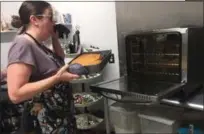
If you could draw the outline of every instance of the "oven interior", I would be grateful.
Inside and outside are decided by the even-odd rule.
[[[182,42],[182,35],[178,32],[158,32],[153,33],[148,32],[144,33],[128,35],[126,38],[126,51],[127,57],[126,55],[127,61],[127,72],[128,76],[137,80],[138,81],[166,81],[170,82],[179,83],[181,82],[181,74]]]

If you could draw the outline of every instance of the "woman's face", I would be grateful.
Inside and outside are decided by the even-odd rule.
[[[53,12],[51,8],[47,8],[44,12],[43,14],[37,16],[41,17],[40,18],[38,23],[38,27],[39,31],[40,34],[44,41],[45,40],[46,40],[52,35],[53,31],[54,24],[53,17]]]

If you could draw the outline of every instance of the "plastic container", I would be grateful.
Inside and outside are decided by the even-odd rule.
[[[176,131],[179,125],[175,122],[177,121],[161,118],[160,117],[156,117],[145,115],[139,114],[141,126],[141,130],[142,134],[153,133],[164,133],[162,134],[166,133],[171,134],[176,133]]]
[[[183,117],[182,116],[183,110],[181,109],[174,109],[170,107],[164,106],[159,106],[155,107],[149,107],[144,111],[138,115],[140,119],[141,131],[142,134],[152,133],[156,133],[165,134],[163,133],[173,134],[177,133],[178,128],[179,128],[180,123],[179,119]]]
[[[179,128],[178,130],[178,134],[188,134],[189,132],[189,128]],[[204,131],[198,128],[194,128],[193,133],[194,134],[204,134]]]
[[[138,114],[140,111],[140,107],[131,106],[130,104],[126,104],[118,103],[117,102],[110,106],[110,120],[114,128],[116,134],[121,133],[127,133],[125,134],[132,133],[130,134],[136,133],[140,133],[140,121],[138,115]]]

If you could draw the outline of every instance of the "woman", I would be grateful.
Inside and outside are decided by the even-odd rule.
[[[70,134],[75,133],[75,122],[73,114],[73,103],[72,92],[69,88],[68,82],[73,79],[77,78],[80,76],[67,72],[68,65],[64,65],[64,54],[62,49],[59,43],[57,35],[53,29],[54,25],[53,18],[53,12],[50,4],[44,1],[24,1],[21,6],[19,10],[19,14],[22,26],[21,32],[15,38],[11,47],[9,51],[8,57],[7,78],[9,99],[15,104],[18,104],[22,102],[29,102],[25,107],[23,119],[21,126],[24,128],[24,133],[32,131],[36,129],[36,121],[34,117],[35,115],[42,133],[68,133]],[[47,40],[50,36],[52,37],[53,51],[47,48],[43,45],[43,41]],[[29,109],[29,114],[27,112]],[[32,123],[31,118],[33,121]]]

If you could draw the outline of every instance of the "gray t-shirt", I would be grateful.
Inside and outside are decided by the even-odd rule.
[[[22,63],[30,65],[33,67],[32,73],[30,81],[36,81],[42,79],[48,75],[58,70],[58,68],[54,61],[34,42],[25,37],[25,35],[18,35],[14,40],[8,54],[8,67],[10,64],[17,63]]]

